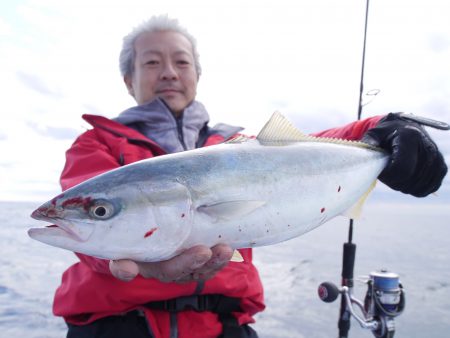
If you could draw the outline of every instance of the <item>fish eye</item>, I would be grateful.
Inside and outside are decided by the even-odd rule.
[[[115,213],[114,206],[110,203],[104,200],[98,200],[93,202],[89,209],[89,213],[91,217],[97,219],[101,220],[105,220],[111,218]]]

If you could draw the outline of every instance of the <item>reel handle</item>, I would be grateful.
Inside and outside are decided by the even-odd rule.
[[[338,297],[341,292],[341,291],[334,283],[330,282],[324,282],[319,285],[318,290],[318,295],[321,300],[327,303],[330,303],[335,301]]]

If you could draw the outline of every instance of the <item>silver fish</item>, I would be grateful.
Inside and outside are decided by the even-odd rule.
[[[225,243],[236,249],[274,244],[302,235],[338,215],[357,210],[389,159],[385,152],[360,142],[305,136],[280,114],[276,112],[255,139],[241,136],[222,144],[143,160],[102,174],[71,188],[44,204],[32,213],[33,218],[50,222],[57,226],[29,229],[29,237],[50,245],[105,259],[129,259],[148,262],[166,260],[195,245],[213,246],[219,243]]]

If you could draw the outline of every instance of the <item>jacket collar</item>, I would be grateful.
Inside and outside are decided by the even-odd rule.
[[[97,127],[108,131],[115,135],[122,136],[130,139],[153,143],[147,138],[143,135],[137,131],[124,125],[117,122],[106,117],[98,115],[87,114],[83,114],[82,118],[94,127]]]
[[[176,118],[161,98],[156,98],[148,103],[127,109],[116,118],[114,120],[120,123],[128,126],[138,131],[159,145],[169,153],[178,152],[195,148],[199,137],[200,130],[206,126],[209,120],[209,116],[205,108],[201,103],[194,101],[188,106],[184,110],[180,116]]]
[[[163,154],[168,153],[158,143],[147,137],[141,132],[128,126],[118,122],[117,119],[113,120],[99,115],[84,114],[82,115],[83,119],[89,123],[94,127],[97,127],[107,131],[115,135],[127,138],[134,141],[141,142],[150,146],[157,150],[158,154]],[[208,138],[212,135],[219,135],[222,141],[227,139],[232,136],[241,131],[243,128],[220,123],[212,128],[207,128],[207,132],[204,136]],[[204,142],[200,142],[202,145]]]

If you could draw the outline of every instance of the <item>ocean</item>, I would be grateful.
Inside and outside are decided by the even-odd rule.
[[[372,271],[386,269],[399,274],[406,293],[406,309],[396,320],[396,337],[418,338],[422,337],[435,338],[448,337],[450,330],[450,211],[447,204],[415,203],[375,202],[368,201],[361,218],[355,222],[354,241],[357,245],[355,276],[366,276]],[[325,280],[339,284],[342,258],[342,243],[347,240],[348,221],[341,216],[298,238],[279,244],[254,250],[254,258],[265,287],[266,310],[256,316],[256,322],[253,326],[262,338],[322,338],[337,337],[337,323],[339,308],[339,301],[330,304],[321,302],[317,295],[317,286]],[[52,298],[64,270],[77,259],[73,254],[64,250],[51,247],[30,239],[25,231],[31,227],[40,225],[28,215],[41,203],[21,202],[0,202],[0,320],[0,333],[4,337],[53,338],[65,337],[65,325],[62,319],[52,316]],[[373,337],[372,333],[361,328],[353,319],[349,337]],[[367,287],[364,283],[355,282],[355,294],[360,300],[364,297]]]

